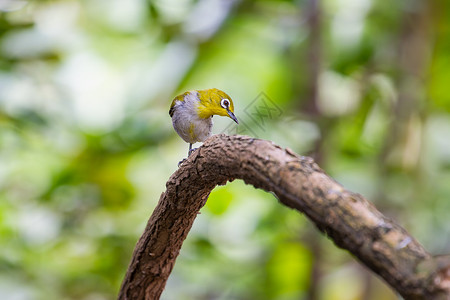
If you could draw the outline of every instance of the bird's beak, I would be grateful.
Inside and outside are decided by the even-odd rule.
[[[238,120],[234,114],[234,113],[227,109],[227,112],[231,119],[237,123],[238,124],[239,124]]]

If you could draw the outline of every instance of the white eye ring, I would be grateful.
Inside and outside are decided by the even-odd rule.
[[[222,99],[221,102],[221,106],[226,109],[228,109],[230,104],[230,101],[229,100],[225,98],[226,99]]]

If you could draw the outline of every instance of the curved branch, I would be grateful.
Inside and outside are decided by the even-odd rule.
[[[135,248],[134,253],[119,294],[119,299],[158,299],[162,292],[180,249],[199,211],[205,204],[210,192],[214,187],[236,179],[241,179],[257,188],[274,193],[282,204],[302,212],[316,225],[318,229],[329,236],[337,246],[348,250],[365,265],[381,277],[406,299],[448,299],[450,292],[450,257],[434,258],[411,236],[400,226],[380,213],[374,206],[360,195],[347,190],[321,170],[311,158],[299,156],[288,149],[284,149],[268,141],[242,136],[229,136],[221,134],[211,137],[172,175],[166,185],[167,189],[161,196],[158,204],[149,220],[145,230]]]

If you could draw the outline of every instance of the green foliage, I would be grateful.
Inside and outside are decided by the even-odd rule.
[[[312,258],[310,252],[300,243],[290,242],[292,243],[281,243],[277,245],[268,262],[267,263],[266,271],[267,277],[267,284],[270,288],[268,297],[272,298],[288,298],[292,299],[302,297],[307,290],[310,283],[310,279]]]
[[[311,34],[309,1],[242,1],[232,2],[175,0],[167,1],[50,0],[46,1],[4,1],[0,5],[0,245],[0,299],[113,299],[116,295],[136,243],[168,179],[186,153],[187,146],[174,132],[167,112],[173,96],[186,90],[217,87],[232,95],[241,125],[236,128],[223,118],[214,118],[214,132],[239,133],[272,140],[301,154],[315,156],[322,168],[351,190],[362,193],[386,214],[398,220],[434,254],[449,253],[450,171],[450,58],[450,1],[321,1],[319,36]],[[315,230],[303,216],[280,205],[273,196],[236,181],[213,191],[185,242],[162,299],[306,299],[315,294],[318,299],[396,299],[396,295]]]

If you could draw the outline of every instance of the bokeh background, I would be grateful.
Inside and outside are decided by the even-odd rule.
[[[241,126],[236,128],[228,118],[215,117],[215,132],[240,133],[271,140],[302,155],[312,155],[324,170],[349,189],[361,193],[387,215],[398,221],[434,255],[450,252],[450,1],[320,0],[280,1],[183,0],[72,0],[44,1],[0,0],[0,299],[115,299],[131,256],[132,250],[179,160],[186,156],[188,146],[175,134],[167,111],[174,96],[187,90],[216,87],[225,90],[233,99]],[[352,299],[398,299],[397,295],[344,251],[337,248],[302,215],[280,205],[272,195],[236,181],[214,190],[184,244],[162,299]]]

